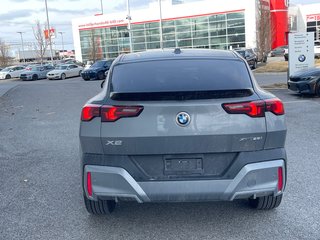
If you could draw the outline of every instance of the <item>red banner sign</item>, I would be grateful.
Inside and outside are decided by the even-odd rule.
[[[53,38],[54,38],[55,34],[55,29],[51,28],[49,32],[48,29],[45,29],[44,32],[45,39],[49,39],[49,35],[50,33],[50,37]]]

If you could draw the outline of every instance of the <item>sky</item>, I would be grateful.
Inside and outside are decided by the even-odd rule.
[[[16,32],[23,31],[23,38],[25,45],[25,49],[32,48],[32,44],[35,40],[32,29],[35,25],[36,20],[44,25],[46,23],[45,0],[1,0],[0,17],[0,39],[10,45],[12,49],[17,49],[21,47],[21,40],[20,35]],[[65,49],[69,50],[73,49],[72,26],[71,19],[80,17],[91,16],[101,13],[101,1],[102,1],[104,14],[122,11],[126,11],[126,0],[51,0],[47,0],[49,15],[49,19],[50,25],[56,29],[56,32],[63,32],[64,43]],[[134,9],[146,7],[149,3],[158,0],[130,0],[131,9],[134,10]],[[300,4],[319,3],[319,0],[290,0],[290,3]],[[54,41],[56,49],[62,49],[62,41],[61,34],[58,33]],[[197,0],[183,0],[188,2]],[[211,0],[215,2],[220,0]]]

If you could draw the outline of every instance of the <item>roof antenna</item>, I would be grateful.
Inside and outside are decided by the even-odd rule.
[[[175,54],[180,54],[181,53],[181,49],[179,48],[175,48],[174,53]]]

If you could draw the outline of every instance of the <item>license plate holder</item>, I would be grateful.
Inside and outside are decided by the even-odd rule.
[[[203,172],[203,165],[202,158],[168,158],[164,160],[164,166],[165,164],[164,170],[164,174],[167,175],[201,175]]]

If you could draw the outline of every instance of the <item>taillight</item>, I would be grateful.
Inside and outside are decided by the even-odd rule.
[[[88,104],[89,105],[85,105],[82,110],[81,119],[83,121],[89,121],[96,117],[99,117],[100,115],[100,105]]]
[[[283,104],[281,100],[277,98],[275,98],[271,99],[265,100],[266,106],[266,111],[268,111],[274,113],[276,115],[283,115],[284,113],[284,108]]]
[[[92,197],[92,185],[91,176],[91,172],[87,172],[87,191],[89,196]]]
[[[143,108],[143,106],[112,106],[102,105],[88,104],[83,107],[81,116],[81,120],[84,121],[89,121],[96,117],[101,117],[101,121],[104,122],[113,122],[121,118],[128,117],[136,117],[142,112]]]
[[[264,101],[253,101],[251,102],[230,103],[227,103],[222,105],[226,112],[230,113],[231,114],[245,114],[251,117],[264,117],[265,115],[265,105]]]
[[[282,167],[279,167],[278,170],[278,191],[282,191],[283,187],[283,171]]]
[[[262,100],[248,102],[230,103],[226,103],[222,104],[222,106],[227,113],[232,114],[245,114],[251,117],[263,117],[265,116],[265,112],[271,112],[276,115],[283,115],[284,113],[284,109],[283,104],[280,99],[276,98],[266,100],[262,101]]]
[[[143,108],[142,106],[102,106],[101,111],[101,121],[104,122],[112,122],[124,117],[135,117],[139,115],[142,112]]]

